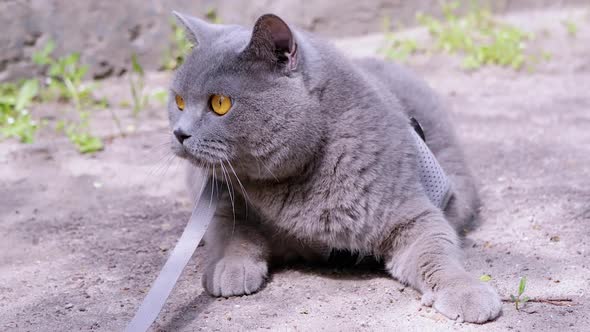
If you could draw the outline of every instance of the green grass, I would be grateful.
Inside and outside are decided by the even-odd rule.
[[[104,107],[107,102],[103,100],[99,102],[92,97],[93,84],[83,84],[83,79],[88,70],[88,66],[80,64],[80,54],[75,52],[61,57],[54,57],[55,43],[50,40],[42,50],[32,55],[32,60],[38,65],[45,70],[46,74],[45,84],[42,88],[40,95],[42,101],[55,101],[73,104],[76,113],[77,121],[71,121],[61,120],[56,127],[57,130],[63,130],[66,135],[81,153],[86,153],[95,152],[103,149],[103,144],[99,137],[92,135],[90,131],[89,116],[89,108],[94,107]]]
[[[404,62],[412,55],[422,50],[418,45],[417,41],[410,39],[405,39],[399,38],[392,33],[388,33],[386,36],[386,45],[379,51],[385,55],[387,59]]]
[[[516,310],[518,311],[525,303],[529,301],[529,297],[523,295],[525,291],[527,279],[525,275],[520,279],[518,288],[517,295],[510,295],[511,300],[515,305]]]
[[[168,70],[174,70],[181,65],[193,46],[190,42],[186,37],[184,29],[180,26],[173,20],[170,23],[172,31],[171,38],[171,47],[166,52],[162,64],[161,69]]]
[[[155,101],[164,105],[168,97],[167,91],[163,89],[159,89],[149,94],[145,94],[145,72],[136,55],[134,53],[131,58],[132,66],[132,70],[129,76],[129,83],[132,100],[132,104],[124,103],[125,107],[131,106],[134,118],[136,118],[143,109]]]
[[[28,108],[39,93],[39,84],[37,80],[32,79],[14,83],[6,83],[0,84],[0,133],[3,138],[15,138],[24,143],[32,143],[34,140],[34,136],[39,126],[37,122],[31,118],[31,114]]]
[[[144,94],[144,86],[145,84],[144,79],[145,73],[142,67],[139,62],[136,54],[133,54],[131,58],[132,66],[132,71],[129,76],[129,80],[130,88],[132,99],[132,106],[133,116],[137,117],[140,111],[147,105],[149,101],[149,97]]]
[[[576,23],[570,20],[565,20],[561,22],[564,27],[565,27],[567,32],[570,37],[575,38],[577,34],[578,30],[578,28]]]
[[[527,54],[527,44],[534,39],[533,35],[514,26],[496,21],[490,11],[475,4],[463,15],[458,14],[460,3],[456,1],[442,4],[443,19],[439,19],[432,16],[419,13],[416,17],[417,21],[426,28],[433,39],[435,45],[427,47],[419,45],[416,41],[387,38],[388,46],[382,51],[389,59],[404,59],[419,50],[423,50],[441,53],[446,53],[462,57],[462,65],[465,69],[472,70],[478,69],[483,66],[492,65],[508,67],[518,71],[527,65],[532,65],[538,62],[541,57]]]
[[[80,54],[76,52],[57,58],[52,55],[55,49],[55,42],[49,41],[41,51],[33,54],[32,59],[37,65],[45,69],[46,75],[45,84],[41,96],[42,100],[53,100],[65,102],[73,102],[77,110],[95,103],[92,97],[92,85],[84,85],[82,81],[88,70],[88,66],[80,64]]]
[[[42,49],[33,54],[32,60],[43,72],[43,78],[33,78],[20,82],[0,83],[0,138],[15,138],[25,143],[32,143],[40,126],[30,113],[30,107],[33,103],[56,102],[74,107],[57,107],[55,129],[65,135],[81,153],[91,153],[104,148],[102,140],[91,132],[90,114],[91,110],[104,109],[108,110],[121,135],[125,135],[120,119],[110,107],[109,102],[105,99],[98,100],[94,98],[93,91],[97,85],[95,82],[84,81],[89,68],[82,63],[80,53],[75,52],[62,56],[55,56],[56,45],[54,41],[48,41]],[[129,107],[136,120],[139,113],[151,103],[165,104],[168,98],[168,90],[158,89],[147,93],[145,87],[145,73],[136,55],[131,54],[131,70],[129,74],[130,100],[121,103],[125,107]],[[162,69],[172,70],[180,66],[193,46],[187,39],[183,28],[171,21],[172,30],[171,47],[162,65]],[[207,19],[215,23],[221,23],[214,8],[206,12]],[[68,109],[67,114],[60,109]],[[136,128],[132,124],[127,128]]]
[[[217,24],[221,24],[222,22],[219,16],[218,17],[217,9],[213,7],[212,7],[208,9],[205,15],[206,18],[211,22]]]
[[[479,279],[484,282],[489,282],[492,278],[491,276],[487,274],[483,274]]]

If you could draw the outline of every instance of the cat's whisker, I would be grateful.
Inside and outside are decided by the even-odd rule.
[[[177,162],[178,160],[176,157],[176,155],[172,154],[171,158],[169,158],[169,160],[166,165],[161,175],[160,174],[160,179],[158,184],[161,184],[163,178],[164,178],[171,167],[173,163]],[[177,166],[177,163],[176,164]]]
[[[157,164],[159,163],[166,158],[167,158],[173,153],[169,147],[167,147],[161,146],[163,147],[153,148],[146,151],[147,154],[142,158],[142,163],[147,164]]]
[[[213,185],[214,183],[213,192],[213,196],[215,193],[216,190],[219,196],[219,191],[216,176],[216,168],[214,163],[213,165],[213,173],[212,171],[213,179]]]
[[[196,201],[200,196],[203,192],[204,189],[207,182],[205,177],[203,176],[200,177],[200,178],[202,181],[200,190],[198,192],[198,196],[194,198],[195,200],[194,204],[196,204]],[[206,164],[207,168],[204,174],[207,174],[209,166],[207,165]],[[196,178],[194,180],[196,183],[199,179],[199,177],[194,177]],[[193,167],[195,170],[199,168],[193,166]],[[199,170],[203,170],[205,169],[201,169]],[[193,184],[194,185],[197,183]],[[201,175],[203,175],[202,173]]]
[[[246,206],[250,203],[250,200],[246,191],[240,180],[235,171],[231,163],[227,157],[225,157],[225,159],[230,167],[240,186],[243,194],[244,194],[244,197],[248,203]]]
[[[161,157],[157,160],[148,172],[148,176],[152,176],[161,175],[163,175],[159,173],[165,168],[167,164],[171,162],[175,156],[172,152],[167,152]]]
[[[230,189],[231,183],[231,178],[229,178],[229,175],[226,170],[223,163],[223,160],[220,159],[219,161],[226,184],[232,207],[233,220],[232,231],[231,235],[233,238],[236,223],[235,210],[234,198],[233,187]]]
[[[210,203],[210,205],[213,200],[214,183],[214,181],[211,181],[211,188]],[[210,169],[208,165],[207,173],[209,173],[209,169]],[[214,175],[214,172],[213,173]],[[209,178],[208,179],[209,181]]]
[[[175,164],[173,173],[176,174],[178,170],[178,168],[181,163],[181,159],[179,158],[174,158]]]
[[[162,151],[165,149],[170,149],[172,144],[169,142],[165,142],[167,143],[163,143],[156,145],[152,146],[147,149],[146,148],[146,153],[148,153]]]
[[[234,220],[235,218],[235,211],[234,202],[233,189],[230,190],[231,180],[227,175],[228,175],[223,163],[223,160],[219,159],[221,160],[219,160],[222,172],[222,174],[226,183],[226,188],[227,186],[229,197],[230,195],[230,200],[232,205],[232,209],[234,213]]]

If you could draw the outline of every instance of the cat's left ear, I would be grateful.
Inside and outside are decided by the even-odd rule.
[[[298,61],[298,55],[297,44],[294,35],[288,25],[279,17],[273,14],[265,14],[258,19],[255,24],[250,42],[246,49],[247,52],[256,57],[279,65],[289,72],[296,69]]]
[[[207,44],[219,36],[223,31],[223,25],[212,24],[200,19],[174,11],[173,12],[174,15],[184,28],[185,30],[187,39],[195,46],[202,44]]]

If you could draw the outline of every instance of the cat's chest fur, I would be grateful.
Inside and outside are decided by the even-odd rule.
[[[269,181],[262,183],[245,184],[250,202],[270,227],[294,237],[303,242],[317,243],[336,249],[368,251],[382,238],[384,230],[384,218],[393,218],[396,206],[402,205],[404,198],[403,191],[411,188],[414,177],[406,171],[413,160],[407,157],[405,142],[405,135],[386,135],[371,130],[367,134],[351,136],[346,129],[333,134],[321,158],[316,160],[300,175],[284,181]]]

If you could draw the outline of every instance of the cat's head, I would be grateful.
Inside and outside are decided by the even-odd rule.
[[[294,31],[280,18],[271,14],[264,15],[257,20],[253,30],[237,26],[211,24],[199,19],[174,13],[185,28],[187,37],[196,46],[174,76],[168,108],[172,138],[172,150],[178,155],[205,169],[222,164],[227,168],[230,161],[235,171],[251,178],[266,179],[279,176],[289,176],[298,171],[312,158],[322,137],[322,123],[318,99],[309,86],[309,71],[306,67],[306,54],[302,35]]]

